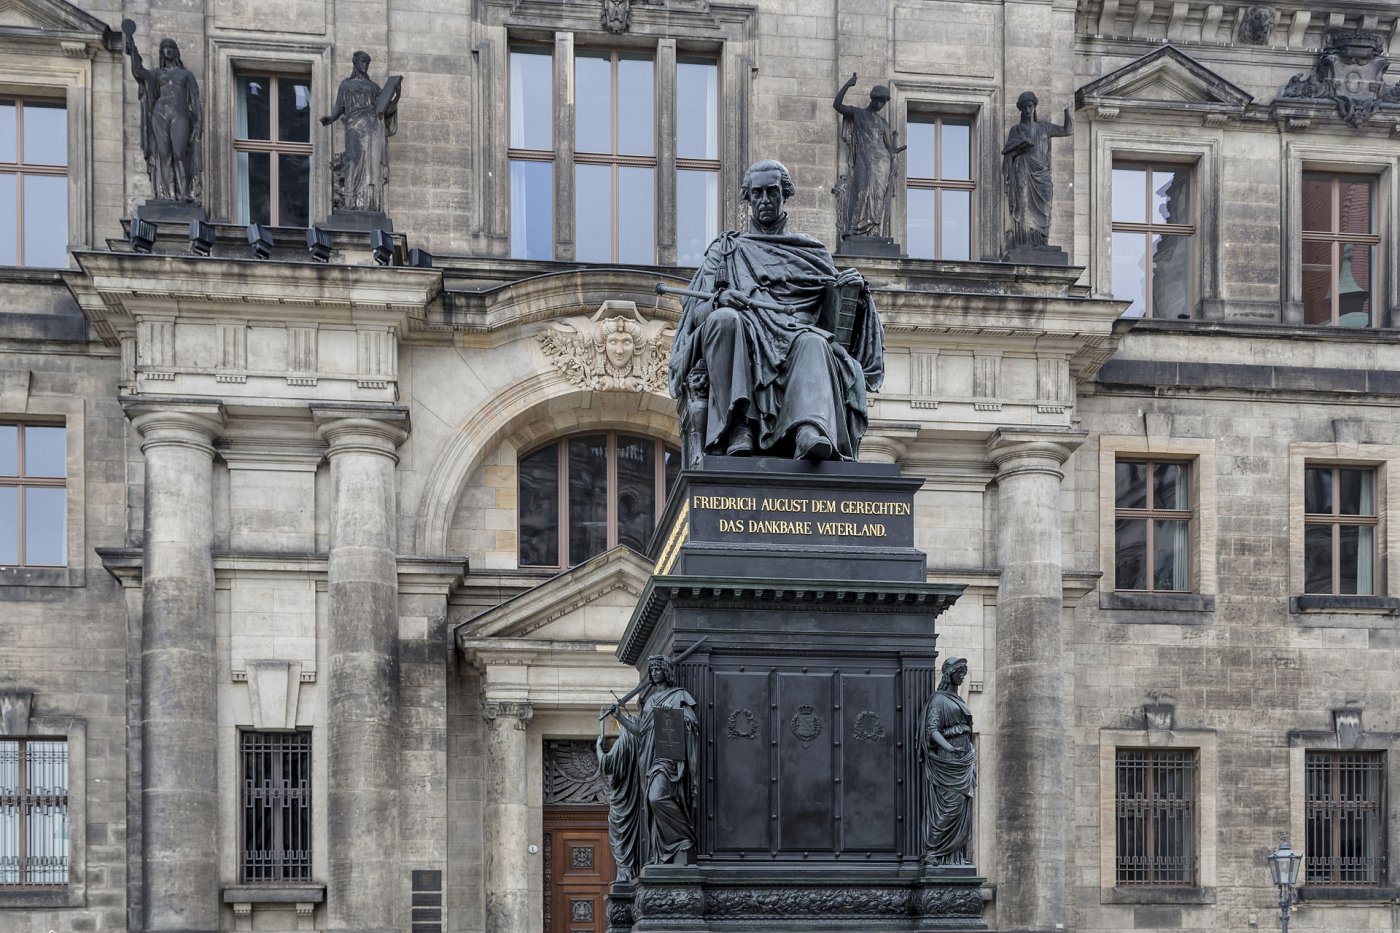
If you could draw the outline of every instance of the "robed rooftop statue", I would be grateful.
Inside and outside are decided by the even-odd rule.
[[[826,246],[815,238],[788,231],[785,204],[797,190],[787,169],[776,160],[760,160],[745,172],[740,193],[752,212],[747,232],[727,231],[711,243],[686,295],[670,361],[669,388],[679,402],[689,465],[697,465],[699,452],[740,457],[760,454],[813,460],[855,460],[867,425],[867,392],[879,390],[883,377],[883,331],[866,283],[857,270],[838,271]]]

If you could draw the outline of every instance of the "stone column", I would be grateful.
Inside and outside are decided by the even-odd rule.
[[[213,440],[222,430],[223,416],[219,405],[128,404],[126,413],[142,436],[145,471],[142,638],[141,651],[142,796],[141,801],[143,930],[193,933],[218,930],[220,905],[218,851],[210,842],[218,838],[216,656],[214,602],[212,478]]]
[[[1067,919],[1065,853],[1068,843],[1070,752],[1067,692],[1071,684],[1062,637],[1063,571],[1061,528],[1063,464],[1084,439],[1082,432],[998,429],[988,443],[988,454],[997,469],[998,499],[997,553],[1001,569],[996,622],[997,838],[997,916],[999,929],[1014,931],[1063,929]]]
[[[397,861],[399,757],[398,711],[399,675],[396,536],[396,449],[408,436],[407,413],[401,409],[337,409],[313,407],[320,435],[327,441],[332,490],[328,575],[329,621],[327,633],[329,677],[327,692],[328,862],[327,918],[329,930],[380,933],[396,930],[394,909],[407,871]]]
[[[497,701],[482,699],[481,714],[486,723],[486,777],[484,789],[484,847],[486,851],[486,930],[490,933],[530,933],[529,886],[527,767],[527,724],[533,715],[533,707],[524,700]]]

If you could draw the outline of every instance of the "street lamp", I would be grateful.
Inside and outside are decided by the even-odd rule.
[[[1281,916],[1281,928],[1284,933],[1288,931],[1290,910],[1294,901],[1295,888],[1304,857],[1291,849],[1286,832],[1280,834],[1280,843],[1278,849],[1267,857],[1272,880],[1279,890],[1279,905]]]

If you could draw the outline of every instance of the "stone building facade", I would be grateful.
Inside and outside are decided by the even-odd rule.
[[[891,124],[910,148],[895,181],[890,234],[918,258],[849,260],[873,283],[887,332],[887,374],[861,454],[923,478],[916,524],[932,580],[967,586],[939,626],[942,651],[967,657],[982,774],[975,845],[989,927],[1004,930],[1259,930],[1279,922],[1263,859],[1284,829],[1309,858],[1293,930],[1396,930],[1400,869],[1400,585],[1387,566],[1400,541],[1400,349],[1400,92],[1380,63],[1400,46],[1392,0],[1157,0],[607,0],[278,0],[7,0],[0,12],[0,931],[601,931],[607,859],[590,763],[599,707],[636,683],[612,652],[653,566],[640,552],[679,457],[676,414],[661,377],[679,307],[651,286],[687,280],[695,241],[741,223],[741,171],[758,156],[783,159],[797,180],[791,226],[835,243],[835,187],[845,164],[831,97],[848,75],[889,85]],[[181,226],[161,224],[148,253],[133,250],[124,226],[151,194],[137,131],[141,107],[119,34],[128,16],[147,55],[169,35],[203,90],[203,201],[217,233],[208,255],[195,255]],[[365,233],[333,233],[330,262],[313,262],[300,229],[331,214],[331,158],[343,131],[319,124],[357,49],[404,82],[385,204],[396,230],[389,265],[377,264]],[[1070,267],[1006,264],[1001,148],[1022,90],[1037,91],[1042,119],[1069,108],[1075,131],[1055,144],[1052,242],[1070,253]],[[253,258],[242,224],[274,222],[270,257]]]

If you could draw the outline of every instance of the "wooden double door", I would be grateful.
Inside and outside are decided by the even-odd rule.
[[[614,876],[614,868],[607,833],[607,812],[606,808],[546,806],[543,816],[545,864],[546,933],[603,933],[607,928],[607,893]]]

